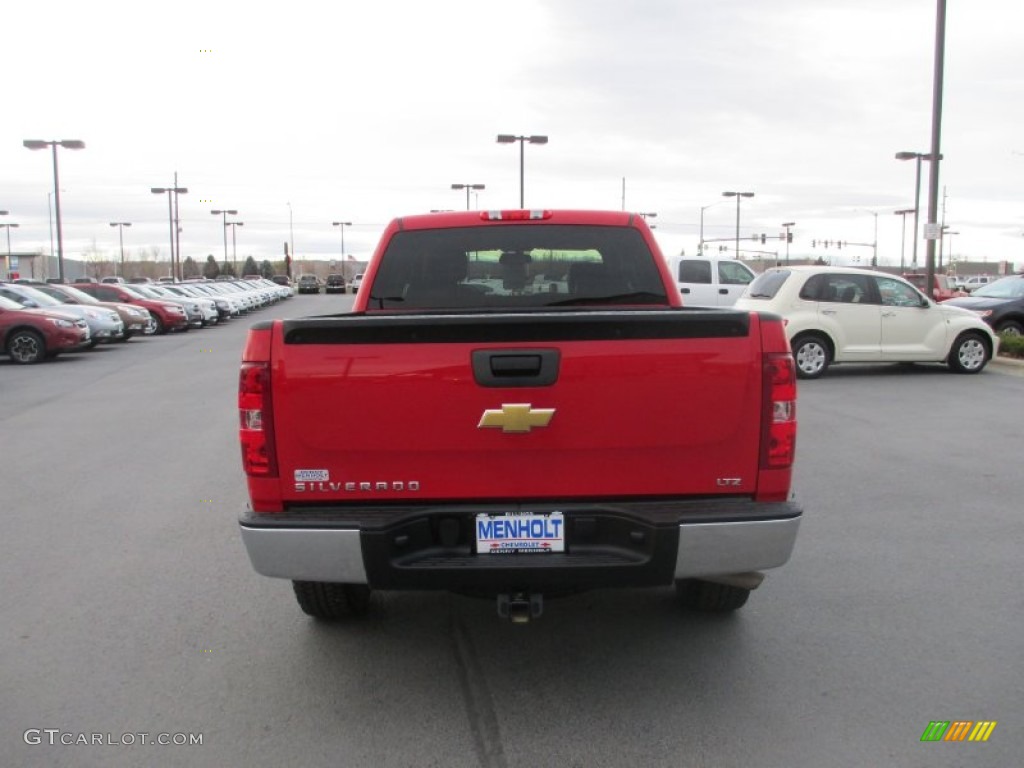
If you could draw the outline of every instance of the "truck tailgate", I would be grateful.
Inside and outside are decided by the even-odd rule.
[[[590,498],[661,497],[754,493],[759,459],[762,389],[760,341],[756,317],[746,313],[667,310],[619,312],[584,312],[489,316],[434,315],[426,322],[413,316],[347,316],[289,321],[275,325],[271,363],[279,480],[285,505],[396,501]]]

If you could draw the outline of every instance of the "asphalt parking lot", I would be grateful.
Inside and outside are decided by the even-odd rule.
[[[602,591],[547,602],[544,618],[522,628],[498,621],[492,602],[442,594],[390,594],[369,619],[348,626],[318,625],[299,612],[288,584],[253,574],[239,538],[235,517],[246,501],[236,436],[237,365],[247,325],[267,318],[347,308],[352,296],[301,296],[225,327],[140,339],[27,367],[0,360],[4,532],[0,540],[0,766],[738,766],[1007,766],[1019,764],[1024,741],[1020,664],[1024,603],[1019,590],[1022,534],[1020,458],[1024,367],[995,364],[978,376],[955,376],[942,366],[836,366],[822,380],[800,383],[796,491],[806,514],[793,560],[770,576],[735,617],[681,615],[670,590]],[[921,743],[930,721],[997,721],[986,743]]]

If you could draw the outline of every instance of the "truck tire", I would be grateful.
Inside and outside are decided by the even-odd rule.
[[[679,604],[684,608],[697,611],[719,613],[737,610],[745,604],[750,594],[750,590],[734,586],[695,579],[682,579],[676,581],[676,597]]]
[[[814,332],[800,335],[793,339],[791,346],[796,366],[796,371],[798,378],[807,379],[815,379],[824,374],[831,361],[831,348],[826,338]]]
[[[320,582],[292,581],[294,592],[301,609],[308,615],[321,620],[335,620],[364,615],[369,611],[371,590],[367,585]]]
[[[986,366],[990,355],[990,351],[984,338],[977,332],[965,332],[956,339],[950,350],[947,362],[951,370],[957,373],[973,374],[978,373]]]
[[[20,364],[32,364],[40,362],[46,358],[47,352],[44,338],[37,332],[30,329],[22,329],[16,331],[9,336],[7,343],[7,352],[13,362]]]

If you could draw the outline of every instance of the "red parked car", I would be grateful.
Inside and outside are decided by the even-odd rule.
[[[117,312],[125,326],[125,333],[118,341],[124,342],[136,334],[146,333],[152,322],[151,314],[147,310],[140,306],[114,302],[103,302],[71,285],[53,285],[45,283],[33,283],[31,286],[66,304],[75,305],[89,305],[102,306],[112,309]]]
[[[30,364],[54,357],[59,353],[89,347],[90,335],[88,326],[83,319],[44,310],[29,310],[9,299],[0,297],[0,352],[9,356],[13,362],[20,364]]]
[[[155,333],[164,334],[171,330],[188,330],[189,322],[183,307],[179,304],[148,298],[137,292],[130,285],[81,283],[74,287],[104,302],[117,302],[136,305],[148,309],[156,325]]]
[[[934,293],[930,294],[936,302],[942,302],[952,298],[962,297],[969,295],[967,292],[960,290],[954,286],[952,282],[946,275],[938,274],[934,274]],[[929,294],[926,290],[927,278],[926,273],[904,273],[903,278],[910,282],[917,288],[924,293]]]

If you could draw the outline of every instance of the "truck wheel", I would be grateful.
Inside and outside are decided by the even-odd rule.
[[[988,362],[989,351],[984,339],[979,333],[967,332],[962,334],[956,339],[950,351],[947,362],[953,372],[971,374],[980,372]]]
[[[369,611],[371,590],[367,585],[320,582],[293,581],[293,588],[300,607],[306,614],[321,620],[335,620],[364,615]]]
[[[830,347],[825,338],[817,334],[805,334],[794,339],[792,343],[792,351],[794,356],[798,378],[809,379],[819,378],[825,371],[831,362],[831,354]]]
[[[739,609],[746,603],[749,596],[750,590],[734,586],[695,579],[682,579],[676,581],[676,597],[679,604],[684,608],[703,612],[727,612]]]
[[[32,364],[42,361],[47,355],[45,341],[39,333],[33,330],[25,329],[15,332],[8,338],[7,351],[12,361],[19,364]]]

